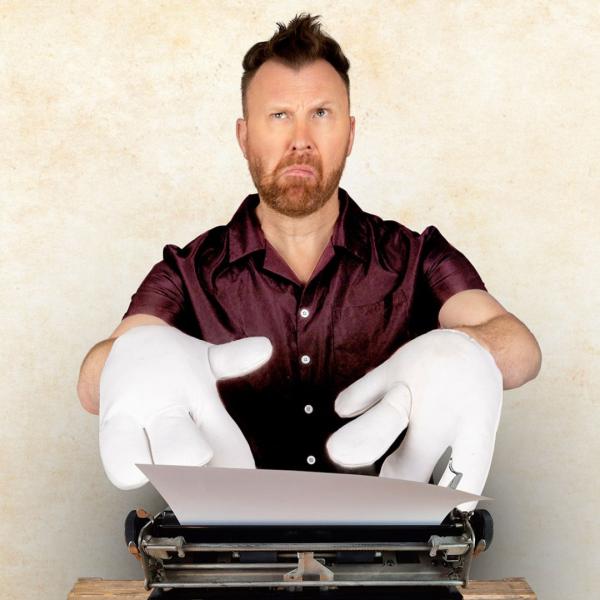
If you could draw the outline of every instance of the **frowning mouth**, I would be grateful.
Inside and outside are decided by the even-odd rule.
[[[315,175],[314,169],[308,166],[304,165],[293,165],[284,170],[283,174],[285,175],[307,177],[314,177]]]

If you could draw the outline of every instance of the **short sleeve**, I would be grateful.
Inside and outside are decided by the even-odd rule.
[[[136,314],[142,313],[157,316],[171,325],[178,327],[184,320],[184,316],[186,309],[186,296],[182,278],[179,272],[177,257],[178,247],[171,245],[166,245],[163,251],[163,260],[154,266],[133,295],[129,306],[123,318]]]
[[[423,273],[428,288],[440,307],[453,295],[464,290],[473,289],[486,290],[484,283],[475,268],[466,257],[448,242],[435,227],[430,226],[422,233],[423,243]]]

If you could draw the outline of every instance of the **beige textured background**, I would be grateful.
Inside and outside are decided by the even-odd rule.
[[[599,429],[599,307],[600,5],[595,1],[511,1],[279,2],[0,2],[1,124],[2,372],[0,418],[0,498],[3,529],[0,598],[63,598],[77,576],[141,577],[139,565],[125,553],[121,520],[131,507],[162,508],[152,489],[125,493],[112,488],[102,472],[97,449],[97,420],[80,409],[74,390],[80,362],[88,347],[108,334],[118,322],[130,296],[167,243],[184,244],[207,228],[226,221],[245,195],[253,190],[234,137],[234,119],[241,113],[238,90],[242,56],[253,42],[270,37],[276,20],[289,20],[297,10],[321,13],[327,30],[339,40],[351,61],[353,111],[357,118],[357,140],[342,183],[362,208],[420,230],[432,222],[475,263],[492,293],[536,332],[544,352],[544,367],[537,381],[507,394],[493,468],[487,487],[496,524],[495,546],[476,562],[475,577],[526,576],[542,599],[590,599],[600,587],[597,550]]]

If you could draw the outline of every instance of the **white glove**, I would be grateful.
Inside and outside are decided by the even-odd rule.
[[[341,392],[336,399],[335,410],[341,417],[352,417],[364,413],[332,434],[327,443],[327,449],[332,461],[348,468],[370,465],[380,458],[408,425],[408,431],[399,448],[387,457],[382,466],[380,476],[424,482],[428,482],[436,464],[448,447],[452,447],[452,469],[463,474],[456,489],[477,494],[482,492],[491,463],[502,402],[502,377],[491,354],[472,338],[460,331],[439,329],[429,332],[405,344],[386,361]],[[449,464],[438,484],[446,487],[454,477]]]
[[[254,468],[254,461],[249,445],[235,422],[227,412],[218,394],[216,382],[220,379],[244,375],[263,365],[271,357],[272,345],[265,337],[251,337],[220,345],[213,345],[185,334],[171,326],[140,326],[130,330],[115,340],[101,375],[99,429],[100,453],[107,476],[117,488],[134,489],[146,483],[147,479],[134,463],[193,465],[206,465],[223,467]]]

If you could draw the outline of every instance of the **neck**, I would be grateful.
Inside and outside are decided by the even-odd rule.
[[[318,211],[304,217],[292,217],[280,214],[260,201],[256,209],[256,214],[266,239],[282,257],[294,272],[301,282],[306,283],[309,279],[332,235],[334,225],[339,214],[339,204],[338,193],[337,189],[329,199]]]

